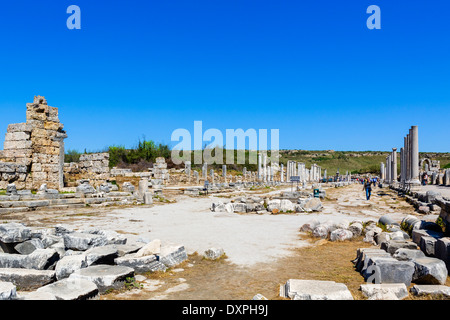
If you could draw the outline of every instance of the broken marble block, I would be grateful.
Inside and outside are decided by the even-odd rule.
[[[425,257],[423,258],[419,258],[413,261],[415,265],[415,271],[413,275],[413,282],[417,284],[438,284],[443,285],[446,283],[447,277],[448,272],[444,261],[436,258]]]
[[[103,246],[108,244],[108,240],[106,236],[94,234],[83,233],[77,232],[63,234],[64,244],[66,248],[74,250],[83,251],[87,250],[93,247]]]
[[[53,282],[56,280],[55,271],[53,270],[39,270],[19,268],[0,268],[0,281],[9,282],[13,283],[17,287],[18,287],[22,290],[33,290]]]
[[[137,272],[141,273],[148,272],[162,271],[166,271],[167,267],[163,263],[158,260],[156,255],[145,256],[141,257],[137,257],[133,254],[127,254],[114,260],[115,264],[132,268]]]
[[[10,282],[4,282],[0,281],[0,300],[13,300],[17,298],[17,295],[16,286]]]
[[[114,259],[119,256],[119,251],[113,243],[112,245],[108,245],[104,246],[91,248],[84,252],[83,255],[86,256],[86,261],[88,266],[101,264],[104,265],[114,265]]]
[[[74,280],[81,279],[87,280],[92,282],[96,284],[98,288],[100,293],[104,293],[107,289],[120,289],[124,284],[128,278],[134,277],[134,269],[124,266],[96,265],[81,269],[80,269],[71,274],[69,278]]]
[[[167,268],[171,268],[179,264],[188,259],[187,253],[184,246],[180,246],[174,245],[176,246],[165,246],[161,247],[161,252],[157,255],[159,262],[163,263]]]
[[[40,288],[35,291],[38,294],[49,293],[55,296],[57,300],[85,300],[94,298],[98,295],[99,291],[96,284],[91,281],[84,279],[63,279]]]
[[[25,241],[31,239],[31,229],[19,223],[6,223],[4,224],[0,224],[0,242],[7,243],[16,243]]]
[[[365,296],[370,300],[400,300],[406,298],[408,295],[408,291],[406,285],[403,283],[384,283],[382,284],[364,284],[360,286],[360,288],[364,296]]]
[[[71,274],[80,269],[85,268],[89,265],[87,265],[86,257],[83,253],[78,255],[69,255],[65,256],[57,262],[55,267],[56,277],[57,280],[61,280],[65,278],[68,278]]]
[[[289,279],[286,284],[280,287],[280,296],[292,299],[293,300],[353,300],[353,297],[345,284],[332,281],[306,280]]]
[[[223,248],[219,248],[214,247],[207,249],[204,253],[205,260],[206,259],[211,260],[215,260],[220,258],[221,257],[225,254]]]

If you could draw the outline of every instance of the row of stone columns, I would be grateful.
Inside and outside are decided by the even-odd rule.
[[[403,185],[412,187],[420,185],[419,176],[419,156],[418,133],[418,126],[413,126],[409,129],[409,133],[404,138],[404,145],[400,150],[400,181]],[[380,170],[380,178],[385,182],[391,184],[398,182],[397,161],[397,148],[393,148],[391,153],[386,157],[386,163],[381,163]]]
[[[418,126],[412,126],[408,134],[404,139],[404,145],[401,158],[401,171],[403,172],[401,175],[401,181],[403,184],[411,187],[420,186],[419,173],[419,154],[418,131]]]
[[[381,174],[381,178],[384,182],[389,183],[393,183],[397,181],[398,181],[397,176],[397,148],[393,148],[391,153],[386,157],[386,164],[385,166],[382,162],[380,169]]]

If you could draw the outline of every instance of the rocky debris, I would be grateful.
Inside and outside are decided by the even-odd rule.
[[[54,269],[56,264],[60,257],[56,250],[48,248],[49,249],[38,249],[34,251],[30,254],[24,256],[25,258],[23,262],[22,267],[28,269],[45,270]]]
[[[211,248],[210,248],[205,251],[203,257],[204,255],[205,259],[211,260],[215,260],[220,258],[221,257],[225,254],[223,248],[217,248],[213,247]]]
[[[280,296],[294,300],[353,300],[353,297],[345,284],[339,283],[332,281],[304,280],[290,279],[285,284],[280,287]]]
[[[419,258],[421,258],[425,257],[425,254],[421,251],[416,249],[398,248],[393,255],[394,258],[401,261],[413,261]]]
[[[440,259],[444,261],[446,263],[446,267],[450,270],[450,238],[446,237],[444,237],[438,239],[435,245],[435,257]]]
[[[53,294],[49,292],[43,292],[39,293],[35,291],[27,293],[23,294],[23,292],[18,298],[18,300],[30,300],[34,301],[57,300],[57,299],[54,294]]]
[[[51,270],[40,270],[16,268],[0,268],[0,281],[9,282],[13,283],[17,287],[18,287],[22,290],[33,290],[53,282],[56,280],[55,271]]]
[[[251,299],[254,300],[268,300],[266,297],[261,294],[257,294]]]
[[[156,255],[145,256],[141,257],[137,257],[133,254],[127,254],[114,260],[115,264],[121,266],[126,266],[132,268],[137,272],[142,273],[149,272],[162,271],[166,271],[167,267],[162,263],[158,260]]]
[[[63,234],[64,244],[66,248],[80,251],[84,251],[89,249],[93,247],[102,246],[108,244],[108,239],[104,236],[95,234],[91,234],[76,232],[71,233]]]
[[[40,239],[35,238],[17,244],[14,248],[19,254],[27,255],[32,253],[33,252],[37,249],[44,249],[44,245]]]
[[[13,182],[12,184],[8,184],[6,190],[6,195],[17,195],[18,193],[16,186]]]
[[[435,256],[435,248],[437,240],[436,238],[428,236],[422,236],[420,239],[419,246],[422,251],[428,256],[432,257]]]
[[[187,253],[184,246],[162,246],[160,252],[157,256],[159,261],[164,264],[167,268],[171,268],[181,263],[186,260],[188,259]]]
[[[49,293],[56,297],[57,300],[85,300],[94,298],[98,295],[99,291],[97,285],[91,281],[83,279],[64,279],[42,287],[36,290],[36,294]]]
[[[95,188],[94,187],[90,185],[89,180],[85,179],[79,181],[79,185],[76,188],[76,192],[79,193],[86,195],[87,194],[93,194],[97,192]]]
[[[358,220],[349,222],[350,221],[344,220],[337,222],[329,221],[320,223],[318,220],[313,220],[303,225],[300,229],[301,232],[306,232],[311,233],[312,236],[319,238],[326,239],[330,238],[331,241],[343,241],[348,240],[361,235],[361,234],[365,234],[365,242],[373,242],[373,237],[377,234],[374,229],[377,228],[381,233],[381,229],[375,226],[375,228],[370,222],[366,222],[366,227],[363,226],[363,222]]]
[[[322,210],[323,206],[319,198],[311,198],[304,204],[304,208],[307,210],[313,211],[314,212],[318,212]]]
[[[300,228],[300,232],[307,232],[312,233],[314,231],[315,227],[316,227],[321,223],[317,220],[315,219],[306,223]]]
[[[406,298],[408,295],[408,289],[404,283],[391,283],[375,284],[367,283],[369,284],[364,284],[360,286],[360,288],[364,296],[365,296],[370,300],[400,300]]]
[[[13,243],[22,242],[31,239],[31,229],[19,223],[7,223],[5,224],[0,224],[0,241],[4,243]]]
[[[100,265],[96,265],[81,269],[76,271],[70,275],[69,280],[77,280],[81,279],[88,280],[96,284],[100,293],[104,293],[107,289],[118,289],[122,287],[128,278],[134,277],[134,269],[128,267],[122,266]]]
[[[351,239],[354,236],[352,232],[348,230],[342,229],[337,229],[330,233],[330,240],[333,241],[343,241]]]
[[[92,298],[98,291],[103,292],[106,288],[115,287],[115,283],[120,284],[124,278],[135,276],[133,272],[143,272],[164,271],[168,268],[172,268],[188,258],[184,246],[174,245],[161,246],[160,240],[146,241],[147,245],[140,243],[127,244],[127,238],[113,231],[101,230],[93,228],[77,231],[62,225],[58,225],[54,228],[28,228],[21,224],[7,223],[1,225],[3,239],[11,243],[6,243],[14,253],[0,252],[0,278],[16,284],[19,288],[32,289],[39,288],[35,292],[22,298],[26,300],[31,299],[81,299]],[[75,274],[75,278],[89,275],[91,281],[85,282],[70,277]],[[136,257],[137,252],[141,250],[142,256]],[[126,274],[121,275],[123,270],[127,270]],[[159,246],[154,245],[159,242]],[[74,292],[70,293],[73,288]]]
[[[441,296],[450,297],[450,287],[443,285],[427,285],[415,284],[410,290],[411,293],[418,296],[426,295],[437,296]]]
[[[135,187],[129,182],[124,182],[122,186],[122,191],[133,193],[135,191]]]
[[[359,222],[353,222],[355,223],[350,224],[348,228],[349,231],[355,236],[359,236],[361,235],[364,228],[363,229],[363,224]]]
[[[414,242],[401,240],[387,240],[389,241],[382,242],[380,248],[384,250],[392,255],[400,248],[405,249],[410,249],[417,250],[417,246]]]
[[[409,261],[399,261],[391,257],[371,257],[368,262],[367,268],[363,272],[363,276],[366,281],[371,280],[371,275],[376,282],[377,283],[403,283],[407,286],[411,285],[412,278],[415,270],[415,266],[413,262]]]
[[[67,255],[57,262],[55,269],[56,275],[57,280],[62,280],[60,279],[68,278],[71,274],[80,269],[88,267],[86,256],[82,254],[79,255]]]
[[[390,258],[389,254],[383,250],[376,248],[365,248],[361,249],[358,249],[357,253],[357,257],[354,261],[356,270],[363,274],[365,273],[367,269],[372,258],[379,257],[383,257]]]
[[[119,250],[112,244],[100,247],[96,247],[89,249],[82,254],[86,257],[87,266],[102,264],[105,265],[114,265],[114,259],[119,256]]]
[[[442,260],[428,257],[420,258],[414,260],[415,267],[415,271],[413,275],[413,282],[420,284],[438,284],[443,285],[446,283],[448,272],[445,264]]]
[[[388,215],[384,215],[379,218],[378,222],[380,225],[389,226],[399,226],[399,223],[395,222],[392,217],[391,217]]]
[[[17,296],[16,286],[10,282],[6,282],[0,281],[0,300],[15,300]]]

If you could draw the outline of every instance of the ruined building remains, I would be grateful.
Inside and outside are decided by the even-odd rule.
[[[47,184],[48,188],[60,189],[64,187],[63,174],[64,152],[64,139],[68,138],[63,128],[63,124],[59,121],[57,108],[48,106],[46,99],[41,96],[35,96],[33,103],[27,103],[26,119],[26,123],[11,124],[8,126],[4,144],[4,150],[0,152],[0,189],[5,189],[9,183],[15,183],[18,189],[38,189],[43,184]]]

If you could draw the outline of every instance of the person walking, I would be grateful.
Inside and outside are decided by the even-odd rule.
[[[371,185],[372,185],[372,181],[368,178],[367,178],[364,183],[363,190],[367,191],[366,192],[366,199],[369,200],[370,200],[372,188]]]

